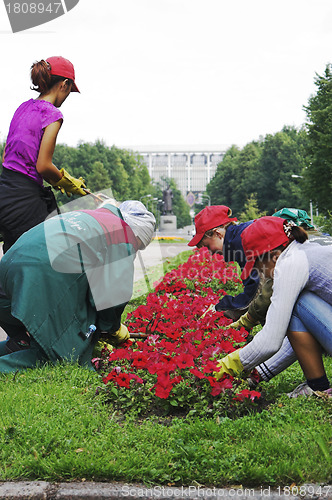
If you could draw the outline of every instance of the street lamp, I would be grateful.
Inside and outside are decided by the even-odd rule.
[[[211,199],[209,195],[201,193],[199,193],[198,196],[198,203],[201,204],[202,204],[203,200],[203,198],[206,198],[208,201],[208,206],[212,205],[211,204]]]
[[[310,200],[310,215],[311,223],[313,226],[313,207],[312,200]],[[303,175],[291,174],[291,177],[294,178],[298,178],[302,179],[305,177],[301,176]]]
[[[153,197],[155,198],[150,198],[147,202],[147,207],[149,211],[149,204],[150,202],[152,207],[151,211],[153,212],[154,208],[154,202],[155,202],[159,199],[157,198]]]
[[[153,197],[155,198],[150,198],[147,203],[147,207],[149,211],[149,204],[151,201],[151,207],[150,211],[155,215],[156,219],[156,228],[158,225],[158,201],[159,201],[157,197]]]
[[[211,204],[211,199],[209,195],[205,194],[201,196],[204,198],[204,197],[208,199],[208,206],[212,205]]]
[[[140,200],[143,204],[142,200],[145,198],[150,198],[153,196],[150,194],[146,194],[148,195],[143,195],[140,199]]]

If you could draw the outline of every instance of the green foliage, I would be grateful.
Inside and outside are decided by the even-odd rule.
[[[305,146],[307,138],[305,131],[285,126],[282,131],[272,135],[268,135],[259,142],[250,142],[241,150],[235,146],[230,147],[218,167],[215,175],[207,187],[207,192],[211,197],[211,204],[224,204],[232,208],[234,215],[243,220],[246,213],[264,213],[273,214],[275,210],[286,206],[306,209],[308,202],[301,193],[300,183],[292,178],[292,174],[301,175],[307,163]]]
[[[101,162],[97,161],[92,164],[92,170],[86,177],[86,182],[89,187],[89,191],[96,192],[101,191],[111,187],[112,182],[108,175],[108,173]]]
[[[211,199],[211,204],[213,205],[220,204],[232,207],[236,200],[234,199],[233,192],[233,185],[237,183],[236,174],[236,169],[240,152],[237,146],[234,145],[227,150],[222,161],[218,166],[215,175],[208,185],[206,190]]]
[[[189,208],[177,187],[173,179],[168,180],[164,179],[159,183],[152,185],[148,170],[141,156],[132,151],[117,148],[113,146],[109,148],[103,142],[97,141],[93,144],[81,142],[75,149],[62,144],[56,146],[53,159],[54,164],[59,168],[64,168],[76,177],[82,177],[86,180],[87,188],[93,192],[104,191],[111,188],[113,197],[119,201],[127,199],[141,199],[158,220],[161,207],[155,200],[162,200],[162,191],[168,182],[173,190],[173,207],[174,213],[177,217],[177,223],[179,228],[191,223]],[[67,202],[66,196],[57,191],[56,197],[59,204]],[[142,198],[149,193],[150,197]]]
[[[2,157],[5,145],[5,142],[0,142],[0,161],[2,161]]]
[[[303,379],[300,367],[296,362],[292,367],[262,386],[267,398],[275,400],[260,411],[238,419],[231,419],[225,416],[216,418],[161,418],[155,417],[140,419],[134,414],[124,417],[104,403],[99,377],[96,373],[71,364],[60,364],[8,375],[0,375],[0,481],[26,480],[67,481],[71,480],[104,481],[112,480],[129,482],[184,485],[197,484],[220,487],[237,484],[249,486],[302,484],[331,481],[331,403],[313,398],[288,399],[283,393],[292,389]],[[326,358],[326,366],[331,374],[332,359]]]
[[[266,215],[266,212],[260,212],[258,208],[256,195],[252,193],[247,200],[244,207],[244,211],[240,214],[238,218],[240,222],[244,222],[249,220],[253,220],[261,217]]]
[[[318,204],[320,212],[326,214],[332,210],[332,143],[331,139],[332,135],[332,65],[328,63],[322,76],[316,74],[315,84],[317,88],[316,94],[310,97],[308,101],[308,105],[304,107],[307,115],[308,145],[309,162],[307,168],[304,172],[306,193],[308,197]]]
[[[284,207],[293,207],[302,209],[306,209],[307,204],[301,195],[301,190],[298,182],[292,178],[292,175],[301,175],[306,165],[305,145],[307,138],[306,134],[304,130],[297,131],[293,128],[288,127],[284,127],[282,131],[272,135],[267,135],[264,141],[262,154],[260,162],[260,174],[257,179],[257,193],[258,205],[261,210],[267,211],[269,215]]]
[[[189,249],[191,250],[186,250],[182,252],[174,257],[166,260],[163,264],[164,274],[166,274],[175,269],[185,262],[189,259],[189,257],[193,255],[193,250]]]
[[[89,143],[81,143],[75,148],[60,144],[56,146],[53,159],[55,165],[59,168],[64,168],[76,177],[82,176],[87,182],[87,187],[92,191],[102,191],[111,187],[113,195],[117,200],[122,201],[126,199],[138,199],[150,189],[150,179],[147,167],[143,163],[141,158],[136,156],[133,152],[117,148],[113,145],[110,149],[103,142],[97,141],[93,144]],[[60,200],[64,201],[67,198],[61,198],[62,195],[58,195]]]
[[[158,416],[194,416],[208,418],[225,417],[238,418],[256,410],[260,404],[247,399],[238,404],[234,400],[234,394],[239,392],[249,387],[247,382],[238,380],[233,386],[232,390],[226,389],[216,397],[212,396],[210,382],[206,379],[199,379],[190,373],[189,369],[181,370],[182,381],[175,386],[166,400],[154,395],[154,388],[156,381],[156,377],[145,370],[137,369],[136,374],[144,380],[144,384],[138,384],[131,380],[130,389],[116,385],[110,384],[100,390],[105,400],[116,410],[122,414],[132,413],[141,417]],[[110,369],[105,359],[110,353],[104,351],[103,360],[100,364],[99,370],[105,376],[109,373]],[[128,362],[125,358],[116,361],[117,368],[121,368],[124,372],[128,369]]]
[[[321,215],[317,216],[314,217],[314,222],[318,229],[324,233],[327,233],[332,236],[332,212],[328,211],[326,216]]]
[[[257,181],[259,173],[259,162],[262,148],[260,143],[252,142],[245,146],[241,151],[236,146],[232,146],[226,153],[222,161],[218,166],[216,174],[207,187],[207,191],[211,198],[211,204],[222,204],[231,207],[236,216],[243,210],[245,201],[251,194],[256,195],[257,187]]]

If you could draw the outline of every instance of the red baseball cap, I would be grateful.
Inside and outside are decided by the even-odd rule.
[[[67,59],[63,57],[59,56],[54,56],[47,59],[46,60],[50,67],[51,75],[64,77],[71,79],[73,83],[71,92],[80,92],[75,82],[75,72],[73,64]]]
[[[237,218],[232,218],[228,217],[233,213],[229,207],[221,205],[214,205],[212,206],[208,206],[199,212],[195,217],[195,225],[196,233],[192,240],[187,244],[190,246],[196,246],[202,239],[206,231],[226,224],[230,222],[237,221]]]
[[[246,262],[241,275],[241,279],[244,280],[248,278],[255,263],[257,257],[265,253],[289,242],[289,237],[285,234],[284,226],[285,220],[281,218],[273,216],[266,216],[256,220],[243,231],[241,235],[242,243],[246,258]]]

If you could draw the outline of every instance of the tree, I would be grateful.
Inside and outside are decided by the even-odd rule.
[[[257,187],[258,165],[261,155],[262,148],[260,143],[255,142],[251,142],[241,150],[233,145],[226,153],[221,163],[219,163],[216,174],[207,187],[207,192],[211,197],[211,203],[225,205],[230,207],[234,215],[241,213],[245,208],[246,199],[252,195],[256,195]]]
[[[61,144],[56,146],[54,156],[54,162],[59,168],[63,167],[76,177],[83,177],[87,182],[87,187],[92,191],[97,190],[101,191],[111,187],[114,196],[117,200],[122,201],[126,199],[140,199],[141,196],[151,190],[150,177],[146,166],[140,157],[131,151],[120,149],[113,146],[109,148],[101,141],[96,141],[94,144],[81,142],[76,148],[69,147]]]
[[[316,74],[315,84],[317,87],[317,93],[309,98],[308,105],[304,107],[307,117],[307,121],[306,125],[308,133],[308,153],[310,158],[310,162],[304,172],[305,186],[306,192],[309,198],[313,200],[319,207],[319,211],[327,215],[332,209],[332,198],[331,194],[332,190],[332,65],[328,63],[322,76]]]
[[[238,216],[239,222],[243,222],[256,219],[266,215],[266,212],[261,212],[258,208],[257,199],[255,194],[251,194],[247,199],[247,200],[245,204],[244,211]]]
[[[93,162],[91,173],[88,174],[86,179],[89,190],[93,192],[100,191],[104,190],[111,187],[112,183],[108,176],[108,172],[100,161]]]
[[[233,145],[227,150],[223,159],[218,165],[215,175],[207,186],[206,190],[211,199],[211,204],[214,205],[218,204],[221,205],[232,206],[233,198],[234,180],[236,176],[235,172],[237,167],[237,162],[240,151],[237,146]]]
[[[254,198],[257,202],[257,209],[262,212],[274,213],[275,209],[279,209],[286,206],[291,207],[303,208],[309,200],[305,200],[301,190],[301,183],[292,179],[292,174],[302,176],[307,163],[305,144],[308,138],[305,129],[298,130],[293,127],[285,127],[274,135],[270,134],[258,141],[253,141],[244,146],[242,150],[234,146],[227,150],[223,160],[219,164],[215,175],[207,187],[207,192],[210,196],[212,204],[221,204],[229,206],[232,210],[234,215],[237,216],[247,210],[246,201]]]
[[[235,178],[233,179],[232,196],[232,201],[231,208],[235,214],[239,214],[242,210],[246,210],[246,200],[253,196],[257,204],[257,181],[259,168],[259,164],[262,152],[262,145],[256,142],[250,142],[241,150],[237,160],[237,164],[235,172]]]
[[[258,164],[257,179],[257,197],[259,209],[265,211],[271,216],[275,210],[287,207],[305,208],[306,201],[301,192],[301,187],[298,182],[294,181],[291,175],[302,175],[307,163],[305,145],[306,145],[307,137],[305,130],[298,131],[293,127],[285,127],[280,131],[273,135],[269,134],[264,138],[262,153]]]

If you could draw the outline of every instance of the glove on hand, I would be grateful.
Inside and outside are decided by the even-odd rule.
[[[120,328],[114,333],[109,335],[109,340],[112,345],[119,345],[121,344],[130,338],[129,332],[126,326],[122,324],[121,324]]]
[[[62,193],[66,193],[69,197],[73,194],[77,194],[83,196],[87,194],[82,188],[86,188],[85,182],[83,178],[81,177],[77,179],[71,176],[63,167],[60,171],[63,175],[59,181],[55,183],[51,183],[53,187],[59,189]]]
[[[103,349],[108,349],[111,353],[113,349],[113,346],[105,341],[101,340],[100,340],[95,344],[92,356],[92,358],[99,358],[101,355]]]
[[[211,304],[200,317],[199,319],[203,319],[208,312],[210,311],[214,312],[216,311],[215,306],[214,304]]]
[[[238,349],[220,360],[219,359],[218,365],[219,371],[214,373],[215,379],[219,380],[225,373],[233,376],[241,373],[244,369],[239,357],[240,350]]]
[[[247,331],[249,331],[255,326],[259,323],[255,321],[254,321],[247,312],[247,313],[244,314],[236,321],[227,326],[230,327],[237,329],[238,328],[244,327]]]

